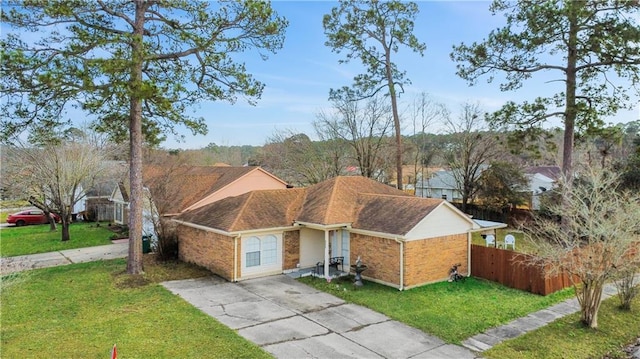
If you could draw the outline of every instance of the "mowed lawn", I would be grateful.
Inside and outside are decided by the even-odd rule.
[[[98,226],[94,223],[74,223],[70,225],[70,241],[61,242],[61,228],[59,224],[57,231],[51,231],[48,224],[17,227],[5,227],[0,230],[0,256],[5,257],[48,252],[94,246],[111,244],[111,237],[114,233],[103,223]]]
[[[145,274],[141,276],[131,276],[124,273],[126,266],[125,260],[117,260],[78,264],[18,273],[2,278],[0,317],[0,358],[108,358],[113,345],[117,344],[118,358],[269,358],[269,354],[159,285],[160,281],[204,276],[210,273],[199,268],[180,263],[156,264],[145,254]]]
[[[348,302],[363,305],[397,320],[456,344],[469,337],[564,300],[574,297],[573,289],[567,289],[545,297],[507,288],[498,284],[470,277],[463,283],[437,283],[405,291],[401,291],[371,282],[356,290],[352,283],[352,278],[333,280],[329,283],[324,280],[307,277],[299,280],[314,287],[342,298]],[[570,315],[523,336],[506,341],[483,353],[483,357],[499,359],[505,358],[526,359],[553,359],[557,358],[574,359],[626,358],[622,349],[637,339],[640,334],[640,296],[634,299],[631,312],[618,309],[619,299],[615,296],[603,302],[599,316],[599,327],[596,331],[585,327],[579,323],[579,313]]]
[[[483,353],[483,357],[499,359],[503,358],[518,359],[553,359],[557,358],[572,359],[603,358],[627,358],[623,350],[626,345],[635,342],[640,335],[640,297],[636,297],[633,302],[631,311],[624,311],[619,309],[619,301],[616,296],[603,301],[598,317],[598,330],[586,328],[579,322],[580,314],[576,313],[557,320],[550,324],[535,331],[497,345],[488,351]]]

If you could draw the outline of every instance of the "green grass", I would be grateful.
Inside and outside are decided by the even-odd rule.
[[[505,229],[496,229],[496,242],[504,242],[504,237],[508,234],[512,234],[516,238],[515,245],[515,251],[522,253],[533,253],[533,248],[532,244],[525,239],[523,233],[512,229],[507,228]],[[485,239],[481,237],[481,232],[474,232],[472,235],[472,244],[484,246],[486,245]],[[511,249],[511,247],[508,248]]]
[[[70,249],[102,245],[111,244],[110,238],[114,233],[107,228],[104,224],[97,228],[95,223],[75,223],[70,225],[70,240],[65,242],[61,242],[61,228],[59,224],[57,231],[50,231],[49,224],[18,227],[5,227],[0,230],[0,256],[4,257],[40,253]]]
[[[23,272],[3,278],[1,295],[0,358],[108,358],[113,345],[117,344],[119,358],[266,358],[270,356],[261,349],[159,285],[158,281],[200,276],[208,272],[182,264],[163,265],[157,270],[145,264],[145,275],[140,277],[123,274],[126,266],[124,259],[80,264]]]
[[[618,309],[619,302],[617,297],[613,297],[603,302],[598,316],[598,330],[586,328],[579,323],[580,315],[576,313],[560,319],[546,326],[517,338],[500,344],[482,354],[487,358],[538,359],[554,358],[575,359],[600,358],[627,358],[623,351],[624,345],[634,342],[640,334],[640,297],[636,297],[633,303],[631,312]]]
[[[346,301],[362,305],[428,333],[435,335],[451,343],[458,343],[467,338],[493,327],[501,325],[517,318],[559,302],[574,295],[571,289],[564,290],[545,297],[505,287],[495,283],[469,277],[465,282],[442,282],[403,291],[367,281],[362,288],[354,290],[351,278],[335,280],[329,283],[322,279],[306,277],[299,280],[309,285],[342,298]]]

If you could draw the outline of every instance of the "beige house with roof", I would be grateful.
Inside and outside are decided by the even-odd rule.
[[[460,272],[465,274],[469,268],[471,231],[483,229],[469,217],[444,200],[414,197],[394,188],[367,178],[355,177],[337,177],[306,188],[252,191],[238,196],[226,198],[176,216],[173,220],[178,224],[179,252],[182,260],[200,265],[233,282],[263,276],[300,271],[312,271],[320,275],[331,274],[336,257],[342,259],[337,271],[348,273],[359,257],[367,269],[362,273],[364,278],[402,289],[406,289],[448,279],[451,264],[461,263]]]

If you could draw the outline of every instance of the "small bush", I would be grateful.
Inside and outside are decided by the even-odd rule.
[[[640,293],[640,283],[635,282],[635,277],[637,269],[636,268],[632,268],[620,274],[619,278],[615,282],[618,292],[618,297],[620,301],[620,308],[624,310],[631,310],[631,303],[634,298]]]
[[[154,248],[155,253],[156,251],[158,260],[165,261],[173,260],[178,259],[178,240],[177,233],[172,230],[168,231],[164,231],[161,236],[159,234],[158,239],[155,243]]]

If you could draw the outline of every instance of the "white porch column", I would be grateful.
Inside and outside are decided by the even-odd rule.
[[[325,238],[324,262],[324,268],[325,278],[329,278],[330,277],[329,270],[329,258],[330,260],[329,251],[329,245],[330,241],[329,232],[328,230],[324,230]]]

